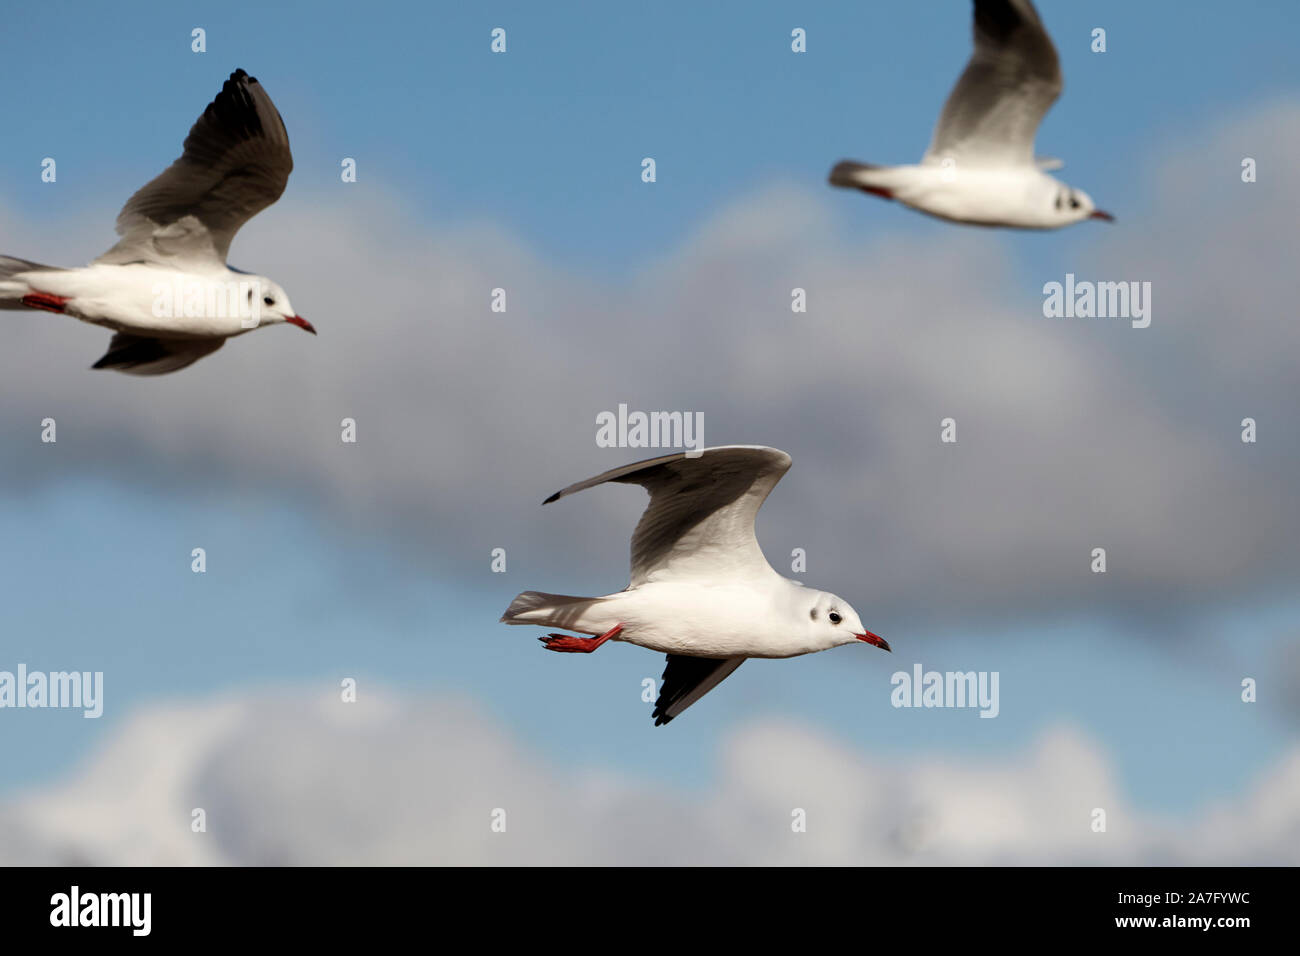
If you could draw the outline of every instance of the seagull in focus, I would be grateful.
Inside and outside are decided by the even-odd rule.
[[[516,596],[501,619],[506,624],[561,627],[592,638],[553,633],[540,639],[549,651],[589,654],[608,641],[624,641],[667,655],[667,664],[652,715],[656,726],[668,723],[735,671],[748,658],[785,658],[862,642],[890,651],[888,642],[864,628],[852,606],[832,593],[808,588],[777,573],[767,562],[754,535],[754,520],[764,500],[792,463],[786,452],[762,446],[719,446],[695,454],[671,454],[611,470],[551,495],[544,504],[605,482],[639,484],[650,493],[650,501],[632,536],[630,586],[615,594],[588,598],[527,591]]]
[[[285,291],[269,278],[232,269],[226,263],[229,246],[239,227],[282,195],[293,165],[286,128],[269,96],[255,78],[237,68],[190,130],[180,158],[128,200],[115,223],[121,241],[85,268],[60,268],[0,255],[0,309],[33,309],[65,314],[114,331],[107,353],[92,367],[139,375],[155,375],[176,371],[217,350],[227,339],[261,326],[288,323],[315,334],[314,326],[295,312]]]
[[[1051,230],[1089,219],[1113,221],[1113,216],[1099,209],[1085,192],[1069,187],[1045,172],[1065,165],[1058,160],[1034,158],[1034,141],[1039,124],[1064,87],[1057,53],[1031,0],[974,0],[974,52],[945,104],[928,149],[919,165],[883,166],[842,160],[830,173],[829,183],[893,200],[936,217],[960,223]]]

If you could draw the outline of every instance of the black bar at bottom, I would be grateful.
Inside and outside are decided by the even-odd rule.
[[[780,925],[813,938],[846,934],[864,944],[901,934],[917,943],[1090,937],[1186,940],[1195,936],[1229,944],[1258,929],[1284,930],[1290,922],[1294,870],[1282,868],[1225,868],[641,869],[271,868],[0,868],[0,918],[6,943],[75,936],[79,944],[150,938],[168,941],[246,940],[336,943],[345,939],[398,942],[423,929],[445,941],[469,931],[485,942],[514,931],[546,948],[609,926],[608,943],[661,945],[676,933],[726,937],[731,943],[762,936]]]

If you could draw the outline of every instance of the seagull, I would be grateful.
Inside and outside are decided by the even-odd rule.
[[[525,591],[514,599],[500,620],[505,624],[562,627],[592,638],[553,633],[540,639],[549,651],[589,654],[608,641],[623,641],[668,655],[660,691],[652,713],[655,726],[667,724],[751,658],[785,658],[862,642],[890,651],[887,641],[865,629],[853,607],[836,595],[806,587],[777,573],[767,562],[754,534],[755,517],[764,500],[791,465],[790,455],[771,447],[734,445],[668,455],[617,468],[565,488],[546,499],[543,505],[605,482],[637,484],[648,490],[651,499],[632,536],[630,585],[618,593],[592,598]]]
[[[1113,221],[1113,215],[1097,209],[1092,198],[1045,173],[1065,165],[1058,160],[1034,158],[1034,139],[1041,121],[1064,87],[1057,53],[1030,0],[974,0],[974,53],[945,103],[928,150],[919,165],[883,166],[842,160],[830,173],[829,183],[890,199],[938,218],[961,223],[1051,230],[1089,219]]]
[[[126,201],[115,226],[122,240],[85,268],[60,268],[0,255],[0,309],[35,309],[65,314],[114,331],[107,353],[92,367],[137,375],[157,375],[179,370],[220,348],[226,339],[260,326],[288,323],[315,334],[314,326],[295,312],[284,289],[268,278],[229,268],[225,262],[233,236],[243,224],[282,195],[293,164],[285,125],[269,96],[255,78],[237,68],[192,127],[180,158]]]

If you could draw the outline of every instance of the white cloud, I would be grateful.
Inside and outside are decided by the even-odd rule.
[[[610,773],[590,773],[548,766],[463,699],[407,699],[373,692],[354,705],[285,690],[146,710],[127,723],[76,777],[0,806],[0,864],[80,862],[109,865],[196,864],[991,864],[1008,863],[1297,864],[1300,857],[1300,750],[1294,751],[1242,796],[1188,820],[1169,820],[1136,812],[1125,800],[1097,743],[1067,727],[1048,731],[1025,753],[993,760],[879,759],[803,726],[767,721],[743,727],[723,740],[709,787],[690,792]],[[1091,832],[1092,808],[1107,810],[1107,833]],[[207,833],[191,833],[191,811],[206,810]],[[807,811],[807,833],[790,830],[795,807]],[[506,833],[491,832],[491,813],[506,810]]]

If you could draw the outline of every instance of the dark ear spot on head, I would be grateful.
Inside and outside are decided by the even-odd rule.
[[[811,619],[815,621],[818,616],[818,612],[816,607],[813,607],[810,612]]]

